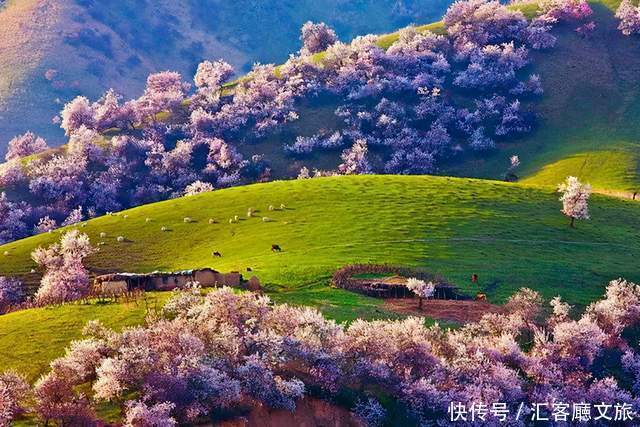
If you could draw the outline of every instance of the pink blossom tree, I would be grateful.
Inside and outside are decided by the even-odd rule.
[[[44,271],[40,286],[35,296],[36,303],[45,304],[61,303],[75,300],[88,296],[90,289],[89,274],[82,261],[94,251],[86,234],[82,234],[77,230],[72,230],[62,235],[60,242],[52,245],[48,248],[39,247],[32,254],[32,258]]]
[[[338,39],[335,31],[323,23],[315,23],[308,21],[302,26],[300,38],[303,44],[301,51],[300,51],[302,55],[311,55],[325,50],[330,46],[337,42]]]
[[[7,426],[12,425],[12,421],[25,412],[26,408],[25,404],[30,391],[30,387],[23,377],[12,372],[0,373],[0,426]]]
[[[618,28],[625,35],[640,34],[640,6],[634,6],[630,0],[623,0],[616,11],[615,15],[620,21]]]
[[[91,129],[95,127],[95,113],[89,100],[86,97],[80,96],[75,98],[65,105],[60,115],[62,119],[60,127],[65,130],[66,135],[70,135],[72,134],[83,125],[88,128]]]
[[[182,81],[182,76],[176,72],[164,71],[166,72],[155,73],[148,76],[145,91],[141,98],[138,99],[136,106],[141,117],[156,122],[157,114],[165,111],[172,112],[176,110],[184,100],[190,87],[188,83]]]
[[[371,167],[367,158],[368,149],[366,140],[362,139],[358,139],[350,149],[344,151],[341,156],[343,162],[338,168],[341,173],[349,175],[350,174],[365,174],[371,172]]]
[[[407,280],[406,285],[408,289],[416,295],[419,299],[419,308],[422,309],[423,299],[431,298],[434,294],[435,290],[435,284],[432,282],[428,282],[415,278],[411,278]]]
[[[171,415],[172,410],[174,409],[175,405],[169,402],[157,403],[150,406],[140,401],[131,401],[127,406],[126,415],[124,425],[127,427],[173,427],[177,425],[177,421]]]
[[[7,161],[24,157],[47,150],[49,147],[44,139],[35,135],[33,132],[28,132],[22,135],[17,136],[8,142],[8,149],[5,158]]]
[[[569,176],[564,183],[561,183],[558,188],[558,192],[561,193],[560,201],[562,202],[563,206],[561,210],[563,214],[571,219],[570,226],[575,227],[574,223],[576,219],[583,220],[581,219],[589,220],[588,201],[591,194],[591,186],[587,184],[583,184],[575,177]]]
[[[195,181],[186,187],[185,186],[184,195],[187,196],[191,196],[207,192],[210,192],[214,190],[214,186],[210,183],[199,181]]]
[[[39,220],[34,229],[35,233],[38,234],[52,231],[58,227],[57,222],[48,215],[46,215]]]

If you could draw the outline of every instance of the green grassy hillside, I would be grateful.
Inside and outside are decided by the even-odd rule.
[[[639,273],[632,260],[640,248],[632,243],[640,234],[640,205],[594,195],[591,221],[580,223],[575,230],[568,227],[554,192],[537,188],[490,181],[436,177],[360,176],[277,182],[239,187],[147,205],[89,221],[83,229],[95,243],[105,241],[99,253],[90,258],[88,264],[94,271],[136,271],[167,270],[209,266],[223,271],[249,268],[283,298],[294,298],[300,291],[312,298],[316,291],[322,299],[327,278],[335,268],[350,262],[385,262],[424,266],[441,273],[465,287],[471,272],[478,272],[484,284],[494,284],[488,292],[492,299],[501,301],[521,286],[536,286],[549,296],[560,292],[573,302],[586,303],[598,295],[605,281],[619,275],[635,277]],[[35,266],[28,255],[35,247],[51,243],[59,237],[57,233],[36,236],[0,247],[0,253],[9,252],[1,259],[0,274],[28,273]],[[271,253],[271,244],[279,244],[285,250],[281,253]],[[247,208],[257,209],[256,217],[246,218]],[[269,211],[267,206],[285,204],[287,208]],[[223,258],[212,258],[212,251],[222,252]],[[228,220],[236,215],[241,219],[231,225]],[[117,243],[117,236],[125,236],[126,242]],[[194,219],[190,224],[182,221],[186,216]],[[262,216],[270,217],[271,222],[263,222]],[[209,224],[210,217],[218,222]]]
[[[94,271],[137,271],[168,270],[210,266],[222,271],[251,269],[263,282],[274,301],[313,305],[331,317],[341,320],[392,316],[379,307],[380,301],[327,286],[334,269],[351,262],[390,263],[423,267],[442,274],[470,293],[483,290],[493,302],[502,302],[518,288],[527,285],[550,297],[560,294],[573,304],[583,305],[599,297],[608,281],[621,276],[640,281],[637,265],[640,249],[635,243],[640,236],[640,204],[596,195],[592,201],[592,221],[580,222],[577,229],[569,229],[567,219],[560,214],[556,193],[544,189],[492,181],[422,176],[354,176],[278,182],[233,188],[139,207],[116,215],[90,220],[80,229],[89,234],[93,243],[105,242],[99,253],[90,257],[87,265]],[[0,317],[0,367],[18,369],[34,379],[45,370],[49,360],[61,354],[68,341],[77,337],[88,319],[99,318],[116,327],[142,322],[147,306],[157,306],[156,298],[166,298],[168,294],[151,294],[149,303],[71,305],[18,312]],[[27,275],[34,266],[28,254],[36,247],[58,240],[58,232],[36,236],[0,247],[0,275]],[[480,288],[468,282],[472,272],[480,275]],[[283,253],[271,253],[270,246],[275,243],[283,247]],[[249,207],[257,210],[256,217],[245,217]],[[223,258],[212,258],[211,251],[221,251]],[[228,222],[235,214],[241,218],[235,225]],[[118,244],[116,237],[123,236],[128,240]],[[269,212],[269,204],[279,208]],[[263,223],[263,215],[272,219]],[[209,218],[219,222],[209,225]],[[171,231],[161,232],[162,225]],[[184,217],[194,220],[185,224]]]
[[[557,46],[549,51],[532,54],[533,65],[527,71],[540,74],[545,92],[541,100],[533,106],[540,117],[539,128],[531,134],[515,142],[502,144],[497,152],[487,157],[470,158],[462,164],[445,169],[447,173],[480,177],[497,177],[507,168],[509,155],[518,154],[522,162],[520,173],[526,183],[555,186],[569,174],[591,183],[596,190],[632,193],[640,189],[640,123],[637,118],[640,114],[640,44],[637,37],[624,37],[617,28],[618,22],[613,15],[619,0],[591,2],[597,27],[592,35],[585,38],[574,32],[575,25],[565,25],[555,31],[558,41]]]

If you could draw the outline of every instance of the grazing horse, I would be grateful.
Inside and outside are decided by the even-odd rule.
[[[274,252],[281,252],[282,250],[280,246],[276,244],[272,244],[271,249]]]
[[[221,253],[217,251],[215,251],[214,253],[213,251],[213,256],[216,257],[222,257]]]

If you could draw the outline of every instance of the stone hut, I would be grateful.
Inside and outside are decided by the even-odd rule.
[[[245,287],[249,282],[245,281],[239,272],[221,273],[215,270],[208,268],[203,269],[177,271],[175,272],[161,272],[157,271],[150,273],[117,273],[102,275],[95,278],[94,284],[97,291],[103,293],[108,294],[121,293],[138,289],[149,291],[156,290],[166,291],[181,287],[191,282],[197,282],[203,287],[226,286],[240,288]],[[252,287],[257,283],[258,289],[260,286],[259,281],[254,275]]]

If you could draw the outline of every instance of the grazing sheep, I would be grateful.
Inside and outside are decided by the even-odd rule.
[[[106,242],[102,241],[98,243],[98,246],[102,246],[106,244]]]
[[[234,219],[232,218],[229,219],[229,224],[233,224],[234,223]]]
[[[252,217],[254,212],[252,208],[248,208],[247,215],[248,218]]]
[[[129,215],[128,214],[124,214],[123,217],[123,219],[128,219]]]
[[[4,251],[4,256],[9,256],[9,251]]]
[[[87,224],[86,223],[82,223],[80,226],[83,228],[87,226]]]
[[[217,251],[214,251],[212,254],[213,257],[220,257],[218,258],[222,257],[221,253]]]
[[[125,240],[126,239],[122,236],[118,236],[116,240],[119,242],[124,242]]]
[[[161,228],[161,232],[162,231],[164,232],[168,230],[166,226],[162,226]]]
[[[101,232],[99,236],[102,238],[103,238],[107,237],[107,233],[105,232]]]
[[[234,221],[237,222],[239,221],[239,216],[237,215],[234,216]]]
[[[146,218],[145,221],[147,223],[151,222],[153,220],[150,218]]]
[[[190,223],[192,222],[192,218],[188,217],[184,217],[186,218],[183,218],[183,222],[186,223]]]
[[[282,250],[280,246],[276,244],[272,244],[271,248],[272,252],[281,252]]]
[[[286,205],[285,204],[281,204],[280,207],[281,211],[282,210],[286,209]]]
[[[262,220],[264,222],[269,222],[272,220],[268,217],[263,217]]]
[[[211,217],[208,221],[209,224],[214,224],[218,222],[214,219],[212,218]]]
[[[275,209],[273,205],[269,205],[268,209],[269,211],[273,211]]]
[[[36,273],[36,270],[35,269],[31,269],[30,272],[32,274]]]

